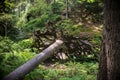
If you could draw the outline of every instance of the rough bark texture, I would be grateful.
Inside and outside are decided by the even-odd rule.
[[[29,72],[35,68],[43,61],[52,55],[53,55],[53,53],[56,49],[60,48],[60,47],[63,43],[63,41],[59,40],[58,40],[46,49],[40,53],[34,58],[24,64],[18,68],[14,71],[12,72],[3,79],[1,80],[19,80],[23,79],[25,75],[29,73]]]
[[[98,76],[98,80],[107,80],[107,62],[105,50],[105,36],[103,36],[103,39],[101,49],[100,56],[99,69]]]
[[[98,80],[120,80],[120,1],[118,0],[105,0],[105,4],[104,17],[104,25],[103,36],[103,40],[100,56],[100,62],[99,69]]]

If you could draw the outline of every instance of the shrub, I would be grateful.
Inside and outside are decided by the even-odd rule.
[[[19,33],[17,28],[14,27],[15,23],[16,23],[16,19],[15,16],[6,14],[2,14],[4,15],[0,15],[0,36],[4,36],[9,37],[13,39],[14,38],[15,40],[16,37],[15,36]],[[13,34],[14,34],[14,35],[13,36]]]
[[[32,54],[32,53],[28,51],[24,51],[18,52],[19,51],[15,52],[15,50],[13,53],[11,52],[4,54],[0,55],[0,58],[2,58],[0,66],[0,70],[2,74],[1,76],[0,74],[0,78],[4,77],[6,75],[17,68],[21,65],[28,61],[29,60],[34,57],[35,54]]]
[[[12,51],[12,48],[11,47],[13,43],[13,41],[6,37],[1,37],[0,35],[0,53],[3,53]]]

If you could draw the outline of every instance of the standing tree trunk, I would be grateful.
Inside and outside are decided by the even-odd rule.
[[[53,55],[53,53],[56,49],[60,48],[60,47],[63,43],[63,41],[59,40],[58,40],[46,49],[40,53],[34,58],[30,60],[18,68],[16,70],[12,72],[1,80],[19,80],[23,79],[26,74],[27,74],[32,70],[38,66],[39,64],[52,55]]]
[[[106,41],[106,37],[104,33],[103,34],[102,40],[103,38],[102,43],[100,52],[100,56],[99,69],[98,76],[98,80],[108,80],[107,77],[107,62],[106,51],[105,53],[106,49],[105,47]],[[103,31],[103,33],[105,29],[104,27]]]
[[[66,19],[68,19],[68,0],[66,0]]]
[[[101,51],[100,56],[100,63],[99,67],[98,80],[120,80],[120,0],[105,0],[104,18],[104,24],[103,35],[103,39]]]
[[[51,3],[51,0],[45,0],[46,3],[49,4]]]

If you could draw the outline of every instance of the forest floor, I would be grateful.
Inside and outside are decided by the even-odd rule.
[[[67,61],[69,62],[60,63],[62,62],[50,63],[44,63],[41,65],[39,65],[39,67],[31,72],[31,73],[26,76],[25,80],[29,80],[27,79],[34,80],[96,80],[97,76],[98,63],[96,62],[79,62]]]

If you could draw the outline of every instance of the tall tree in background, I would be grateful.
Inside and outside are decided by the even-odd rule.
[[[68,0],[66,0],[66,19],[68,19]]]
[[[105,0],[104,17],[104,23],[103,34],[103,38],[101,50],[100,57],[100,63],[99,67],[98,80],[120,80],[120,68],[119,70],[120,66],[120,7],[119,5],[120,1],[118,0]]]

